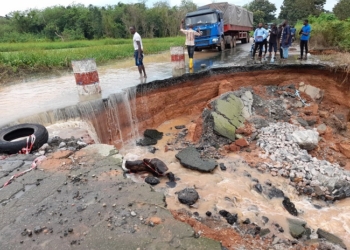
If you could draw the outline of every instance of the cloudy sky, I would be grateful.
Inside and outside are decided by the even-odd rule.
[[[79,0],[75,1],[69,0],[2,0],[0,11],[0,16],[3,16],[13,11],[19,10],[21,11],[29,9],[42,9],[46,7],[57,5],[67,6],[73,3],[78,3],[86,5],[93,4],[91,5],[99,6],[112,5],[118,2],[131,3],[139,2],[136,0]],[[225,2],[225,0],[193,0],[197,5],[204,5],[213,2]],[[331,10],[338,0],[327,0],[325,7],[326,10]],[[244,0],[226,0],[231,3],[238,5],[243,5],[250,1]],[[284,0],[269,0],[276,5],[277,9],[277,14],[279,13],[279,9],[283,1]],[[180,4],[181,0],[167,0],[171,6]],[[146,0],[147,5],[152,6],[152,3],[159,1],[157,0]]]

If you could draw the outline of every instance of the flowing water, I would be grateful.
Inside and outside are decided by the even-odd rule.
[[[182,167],[174,155],[179,151],[163,151],[167,142],[172,140],[179,131],[175,131],[174,125],[186,125],[190,124],[193,117],[178,117],[180,118],[165,122],[156,129],[163,132],[165,136],[156,145],[157,150],[155,154],[150,153],[147,149],[135,146],[134,144],[125,146],[121,151],[128,159],[158,158],[164,161],[167,165],[170,171],[174,173],[179,179],[175,188],[167,186],[167,178],[163,178],[160,184],[154,187],[155,189],[166,194],[166,200],[169,209],[176,210],[183,208],[190,209],[178,201],[176,192],[189,187],[195,187],[200,197],[191,211],[198,212],[200,216],[205,217],[206,210],[215,213],[222,209],[238,214],[238,218],[242,221],[247,218],[263,228],[269,227],[272,233],[279,237],[292,238],[289,233],[287,218],[296,218],[288,213],[284,208],[282,204],[282,198],[277,198],[269,199],[266,194],[260,194],[254,188],[254,183],[251,178],[257,178],[262,186],[266,181],[270,181],[276,187],[284,192],[285,196],[289,197],[296,207],[300,212],[299,218],[307,222],[307,226],[315,230],[311,237],[317,238],[315,231],[320,228],[333,233],[341,238],[348,247],[350,247],[350,199],[346,199],[337,201],[333,204],[328,204],[320,200],[311,200],[309,197],[297,194],[295,188],[290,185],[288,179],[281,177],[273,177],[267,173],[261,173],[255,169],[250,168],[238,154],[232,153],[217,161],[226,165],[228,171],[222,171],[218,167],[211,173],[202,173]],[[264,225],[262,215],[269,218],[269,225],[277,223],[284,228],[284,233],[279,232],[277,227]],[[143,182],[146,175],[133,174],[128,176],[138,182]]]
[[[7,84],[0,87],[0,106],[1,114],[0,127],[24,117],[47,111],[59,109],[84,102],[106,98],[113,94],[121,92],[125,89],[143,83],[169,78],[175,74],[176,76],[190,72],[187,70],[179,72],[173,72],[170,60],[170,52],[146,56],[144,60],[148,79],[139,79],[139,75],[132,59],[117,61],[98,67],[99,76],[102,93],[89,96],[79,96],[77,90],[73,73],[69,72],[64,73],[60,76],[33,78],[20,83]],[[192,72],[197,72],[208,68],[226,65],[229,66],[245,63],[249,49],[249,44],[240,44],[236,48],[219,53],[214,51],[205,51],[195,54],[194,69]],[[205,68],[201,67],[204,63]]]

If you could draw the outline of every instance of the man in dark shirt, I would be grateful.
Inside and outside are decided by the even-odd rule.
[[[277,41],[278,31],[276,25],[277,24],[272,24],[271,27],[269,38],[269,58],[271,58],[271,63],[272,61],[273,63],[276,58],[277,46]],[[274,52],[274,56],[272,58],[271,56],[272,50],[272,48]]]

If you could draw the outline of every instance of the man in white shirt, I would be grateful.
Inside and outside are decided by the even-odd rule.
[[[189,25],[189,29],[188,30],[184,30],[182,27],[184,20],[182,20],[180,27],[180,31],[182,32],[186,35],[186,39],[185,44],[187,46],[189,59],[189,68],[192,69],[193,67],[193,59],[195,44],[195,36],[200,36],[200,33],[194,30],[193,29],[193,25]]]
[[[135,26],[131,26],[129,29],[131,34],[133,34],[133,41],[134,51],[135,63],[138,68],[140,74],[140,78],[144,77],[145,78],[147,77],[143,63],[143,48],[141,36],[136,32],[136,30]],[[142,75],[143,72],[143,77]]]

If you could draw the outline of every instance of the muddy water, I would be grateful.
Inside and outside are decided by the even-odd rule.
[[[266,181],[271,181],[274,186],[282,190],[286,196],[290,198],[295,204],[300,213],[299,218],[307,222],[307,226],[314,230],[311,237],[317,238],[316,231],[319,227],[333,233],[343,239],[345,244],[350,248],[350,199],[338,201],[331,205],[327,205],[325,202],[311,199],[305,196],[300,196],[296,193],[295,188],[290,185],[288,180],[282,177],[273,177],[267,173],[263,174],[247,166],[244,159],[238,155],[233,153],[218,161],[223,163],[227,166],[227,171],[222,171],[218,168],[211,173],[202,173],[184,168],[180,164],[174,155],[179,151],[172,151],[164,152],[164,147],[168,141],[172,139],[177,132],[174,126],[179,125],[190,124],[193,117],[181,117],[174,120],[168,121],[156,128],[164,133],[164,137],[156,146],[158,149],[155,154],[151,154],[144,148],[137,147],[133,144],[122,149],[122,153],[131,160],[156,157],[164,161],[167,165],[170,171],[174,173],[179,179],[175,188],[168,187],[166,183],[168,179],[163,179],[160,184],[155,187],[155,189],[166,194],[166,200],[169,209],[177,210],[183,208],[190,209],[178,201],[176,192],[188,187],[195,187],[200,196],[200,199],[191,210],[193,212],[197,211],[202,217],[205,217],[205,211],[211,211],[215,216],[219,210],[224,209],[233,213],[237,213],[240,221],[249,218],[250,220],[263,228],[269,227],[272,233],[281,238],[293,239],[289,234],[288,225],[286,218],[295,218],[288,213],[283,207],[281,198],[269,199],[265,194],[261,194],[254,190],[253,185],[257,183],[252,181],[252,178],[257,178],[263,187]],[[132,174],[129,177],[138,182],[142,182],[147,175],[138,175]],[[275,226],[267,226],[276,223],[283,227],[285,233],[280,233]],[[269,221],[267,225],[263,224],[262,216],[268,217]],[[315,205],[321,206],[321,209],[317,209]]]
[[[50,110],[77,104],[79,102],[103,98],[107,97],[111,94],[119,92],[126,88],[137,85],[141,83],[164,79],[171,77],[175,74],[177,76],[188,72],[188,68],[183,72],[173,72],[170,61],[170,52],[159,54],[146,56],[144,60],[148,77],[147,79],[139,79],[139,75],[132,59],[117,61],[98,67],[98,70],[102,92],[103,93],[87,97],[78,95],[76,88],[74,77],[72,73],[66,73],[59,77],[58,76],[26,80],[20,83],[10,84],[0,87],[0,106],[1,114],[0,127],[8,123],[23,117]],[[219,53],[215,51],[206,51],[195,53],[194,70],[190,72],[197,72],[208,68],[220,66],[231,66],[245,63],[246,62],[250,44],[239,44],[236,48]],[[206,68],[201,66],[206,64]],[[188,59],[186,57],[186,64]]]

